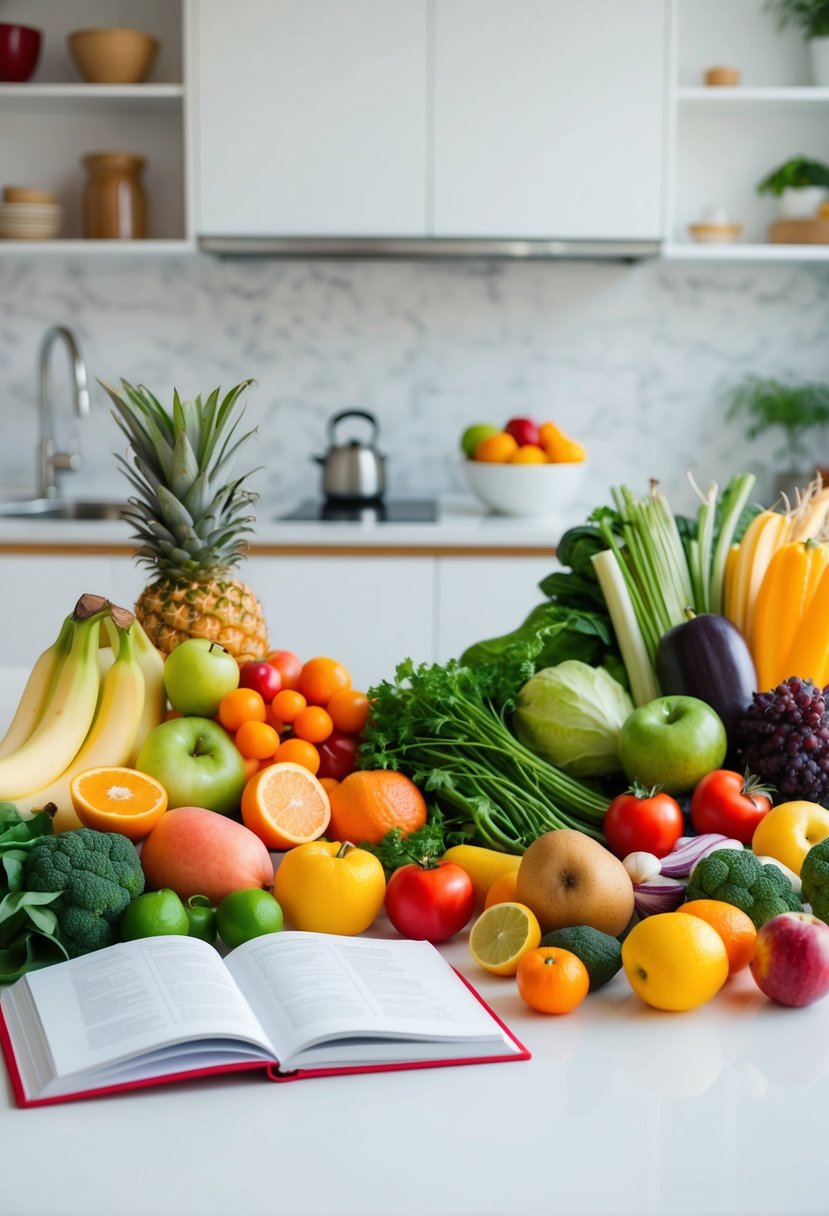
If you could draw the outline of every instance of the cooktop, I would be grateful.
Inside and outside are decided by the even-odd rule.
[[[280,520],[288,521],[394,523],[410,522],[414,523],[435,522],[438,516],[437,502],[429,499],[388,499],[369,502],[335,502],[313,499],[304,501],[288,513],[278,516]]]

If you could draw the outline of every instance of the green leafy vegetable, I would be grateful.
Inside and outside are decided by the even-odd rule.
[[[518,739],[537,755],[575,776],[597,777],[620,771],[617,741],[623,723],[633,710],[633,704],[626,690],[602,668],[596,668],[576,660],[566,660],[558,665],[538,671],[519,690],[512,724]]]
[[[514,692],[526,678],[526,663],[491,665],[470,669],[453,660],[445,665],[416,665],[409,659],[398,665],[394,681],[385,681],[370,689],[371,712],[361,740],[360,764],[363,769],[391,769],[402,771],[435,800],[446,819],[447,828],[462,831],[479,843],[508,852],[522,853],[536,837],[549,830],[570,826],[601,840],[601,823],[609,799],[537,757],[515,738],[506,723],[515,706]]]
[[[377,846],[363,841],[360,847],[372,853],[379,858],[388,877],[394,870],[401,866],[414,863],[426,868],[432,868],[443,854],[446,848],[443,816],[438,808],[432,807],[427,821],[422,827],[406,836],[399,827],[391,828],[383,837]]]
[[[12,982],[26,972],[56,962],[68,956],[57,935],[57,918],[51,906],[56,897],[54,893],[29,892],[24,885],[26,864],[32,848],[39,839],[51,837],[53,831],[52,816],[45,811],[28,820],[23,820],[13,803],[0,803],[0,983]]]

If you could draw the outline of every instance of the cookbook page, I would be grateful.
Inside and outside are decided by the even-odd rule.
[[[299,1050],[332,1039],[418,1040],[438,1043],[490,1043],[502,1050],[512,1047],[491,1017],[430,942],[366,939],[292,931],[254,939],[232,952],[225,961],[268,1034],[283,1069],[292,1067]]]
[[[236,1038],[255,1044],[266,1056],[273,1056],[272,1048],[260,1024],[212,946],[190,937],[169,936],[130,941],[26,975],[25,983],[36,1009],[50,1056],[53,1076],[64,1077],[111,1065],[158,1047],[203,1039]]]

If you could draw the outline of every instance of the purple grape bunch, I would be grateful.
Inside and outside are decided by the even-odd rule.
[[[829,802],[829,715],[826,704],[826,691],[807,679],[791,677],[770,690],[753,694],[753,702],[736,727],[737,756],[740,764],[776,788],[775,803],[796,799],[816,802]]]

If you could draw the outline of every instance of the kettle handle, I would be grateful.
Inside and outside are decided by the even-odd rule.
[[[335,437],[334,432],[337,425],[342,421],[350,417],[356,417],[364,419],[372,425],[372,431],[371,442],[374,443],[378,437],[379,433],[379,424],[375,416],[367,411],[355,409],[350,409],[339,412],[330,419],[328,423],[328,434],[329,442],[333,445]]]

